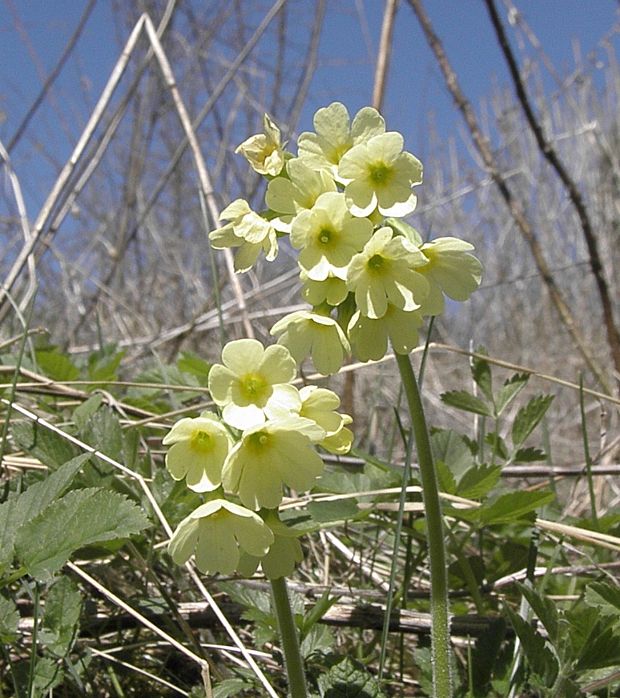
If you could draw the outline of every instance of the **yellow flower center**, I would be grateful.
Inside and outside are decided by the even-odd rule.
[[[367,267],[369,271],[374,272],[380,272],[383,270],[386,260],[380,254],[375,254],[368,260]]]
[[[393,172],[392,168],[382,163],[377,163],[369,166],[369,177],[373,184],[378,185],[386,185],[392,177]]]
[[[206,452],[212,449],[212,436],[208,432],[201,430],[196,430],[192,435],[190,442],[192,449],[201,452]]]
[[[268,447],[271,441],[271,435],[264,431],[260,431],[249,435],[246,442],[248,447],[255,452],[264,450]]]
[[[318,240],[320,244],[327,245],[331,241],[333,233],[330,229],[325,228],[320,231],[318,236]]]
[[[269,396],[265,394],[269,391],[270,385],[261,374],[255,373],[249,373],[241,378],[240,383],[241,391],[246,399],[251,402],[256,402],[268,397]]]

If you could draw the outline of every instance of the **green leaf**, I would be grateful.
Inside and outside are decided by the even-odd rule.
[[[620,654],[620,635],[617,634],[612,627],[603,627],[600,623],[595,625],[587,641],[583,646],[582,653],[577,662],[576,669],[580,671],[598,669],[608,667],[617,667]]]
[[[495,618],[490,620],[488,628],[477,638],[471,661],[471,670],[475,695],[488,695],[485,691],[493,673],[495,666],[495,662],[500,651],[506,632],[506,624],[503,618]]]
[[[80,373],[79,369],[74,365],[67,355],[61,353],[55,348],[50,350],[38,350],[35,352],[36,360],[40,370],[47,376],[58,381],[64,381],[75,380],[79,377]]]
[[[463,475],[458,484],[456,492],[458,495],[470,499],[479,499],[485,496],[495,487],[501,476],[501,466],[497,465],[493,466],[485,464],[472,467]]]
[[[313,501],[308,504],[307,509],[313,520],[318,523],[322,523],[338,521],[345,521],[358,515],[359,513],[358,504],[355,498],[330,501]]]
[[[24,523],[31,521],[43,511],[68,488],[76,474],[90,458],[90,454],[82,454],[64,464],[42,481],[34,483],[26,490],[18,495],[12,496],[6,501],[0,505],[0,573],[12,560],[16,533]]]
[[[503,412],[511,403],[526,385],[529,379],[529,374],[513,374],[504,384],[497,394],[495,400],[497,411],[497,415],[500,416]]]
[[[18,635],[17,632],[20,615],[13,601],[4,597],[0,596],[0,643],[10,644],[16,641]]]
[[[227,698],[240,696],[244,690],[255,688],[254,684],[249,683],[242,679],[233,678],[231,679],[226,679],[217,682],[212,691],[213,698]],[[205,695],[202,691],[200,695]]]
[[[440,490],[448,494],[456,494],[457,487],[455,478],[448,466],[441,460],[436,459],[434,463]]]
[[[552,686],[558,671],[558,664],[552,652],[546,646],[545,639],[526,621],[513,611],[510,607],[505,607],[514,629],[520,640],[523,648],[524,653],[532,670],[542,679],[544,684],[548,687]]]
[[[589,606],[597,608],[601,615],[612,616],[620,621],[620,587],[602,582],[594,582],[586,588],[584,600]]]
[[[492,378],[490,366],[486,360],[478,357],[473,357],[471,366],[472,376],[475,382],[490,403],[493,403]],[[485,348],[478,348],[475,353],[482,354],[486,354]]]
[[[40,514],[19,529],[15,542],[16,554],[31,576],[42,579],[47,579],[64,565],[76,550],[90,544],[119,539],[138,533],[148,525],[148,520],[140,508],[122,495],[98,488],[89,488],[70,492],[49,506]]]
[[[308,659],[312,655],[316,653],[326,653],[334,647],[334,638],[333,634],[327,626],[323,625],[314,625],[303,638],[301,642],[300,649],[301,654],[304,659]]]
[[[188,373],[198,378],[201,385],[207,385],[208,376],[211,366],[211,364],[192,352],[186,351],[185,350],[177,361],[177,368],[184,373]]]
[[[78,623],[80,616],[82,604],[82,597],[76,585],[67,576],[62,576],[52,586],[47,595],[42,627],[39,634],[39,640],[51,652],[60,658],[67,655],[77,637]]]
[[[554,396],[546,395],[541,395],[533,398],[523,407],[519,410],[515,418],[512,429],[512,440],[515,447],[521,446],[536,427],[544,416],[553,401]]]
[[[456,478],[460,476],[474,464],[472,453],[462,436],[452,430],[443,430],[439,429],[433,431],[431,435],[431,447],[435,461],[443,461]]]
[[[519,448],[514,455],[512,461],[515,463],[523,463],[544,461],[547,457],[546,453],[540,449],[532,447]]]
[[[440,398],[444,403],[448,405],[464,411],[470,412],[484,416],[493,417],[493,410],[486,402],[466,391],[460,390],[456,390],[441,394]]]
[[[77,449],[69,441],[39,424],[28,421],[14,422],[11,427],[11,433],[18,446],[50,468],[54,469],[70,460],[77,455]]]
[[[328,610],[339,601],[337,597],[330,598],[329,590],[326,590],[314,605],[304,616],[300,629],[302,635],[307,634],[314,625],[319,622]]]
[[[79,432],[83,432],[89,421],[97,411],[103,402],[103,396],[100,392],[91,397],[74,410],[73,415],[73,419]]]
[[[123,432],[118,418],[115,412],[107,406],[103,406],[93,414],[92,414],[81,432],[82,439],[93,447],[110,457],[118,461],[123,459]],[[104,467],[108,468],[111,466],[107,465]]]
[[[118,371],[121,361],[125,354],[124,350],[118,351],[115,344],[109,344],[98,350],[91,352],[88,356],[87,370],[88,378],[94,381],[100,381],[111,382],[117,380],[118,376]]]
[[[322,698],[384,698],[385,696],[377,681],[362,664],[349,657],[345,657],[342,661],[331,667],[327,673],[320,676],[318,682]]]
[[[61,664],[54,660],[48,657],[37,657],[35,668],[31,684],[30,677],[30,659],[16,662],[12,667],[12,674],[18,688],[18,696],[29,696],[29,698],[44,698],[51,694],[52,689],[60,684],[64,677],[64,672]]]
[[[495,432],[491,432],[486,434],[484,440],[491,448],[494,455],[499,457],[504,460],[507,460],[509,456],[508,450],[506,446],[504,441],[500,435]]]
[[[553,492],[544,491],[514,491],[500,496],[494,501],[485,505],[478,510],[481,522],[487,525],[513,522],[522,519],[533,520],[535,511],[553,500],[555,496]]]
[[[556,607],[553,601],[538,593],[538,591],[524,584],[518,584],[519,589],[546,630],[550,641],[552,645],[556,645],[559,637],[558,628],[558,615]]]

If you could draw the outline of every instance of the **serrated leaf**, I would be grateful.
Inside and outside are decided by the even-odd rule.
[[[441,394],[440,399],[446,404],[452,407],[465,411],[470,412],[484,416],[493,417],[493,409],[483,400],[466,391],[460,390],[456,390]]]
[[[333,648],[334,644],[334,636],[327,626],[323,625],[314,625],[303,638],[301,642],[300,649],[301,654],[304,659],[308,659],[312,655],[318,652],[327,652]]]
[[[485,496],[495,487],[501,476],[501,466],[497,465],[493,466],[485,464],[472,467],[463,475],[458,484],[456,492],[459,496],[470,499],[479,499]]]
[[[519,463],[538,462],[546,460],[547,456],[545,452],[540,449],[533,447],[528,447],[524,448],[521,448],[517,450],[512,459],[512,463]]]
[[[51,693],[52,689],[59,685],[62,681],[64,677],[64,671],[60,663],[48,657],[37,657],[33,675],[31,677],[31,663],[29,659],[16,662],[12,665],[11,669],[13,678],[18,688],[18,696],[30,696],[33,698],[43,698]]]
[[[92,446],[106,455],[116,460],[122,460],[123,456],[123,434],[118,417],[114,411],[107,406],[103,406],[93,414],[92,414],[81,433],[83,439]]]
[[[359,512],[357,500],[354,498],[331,501],[313,501],[308,504],[307,509],[314,521],[318,523],[323,523],[339,521],[345,521],[356,516]]]
[[[68,488],[76,474],[90,458],[90,454],[82,454],[64,464],[42,481],[34,483],[26,490],[18,495],[11,496],[8,500],[0,504],[0,572],[12,561],[14,549],[15,536],[20,527],[37,516]]]
[[[74,410],[73,415],[73,419],[79,432],[83,432],[90,419],[97,411],[101,405],[104,399],[102,393],[96,393]]]
[[[526,385],[529,379],[529,374],[513,374],[504,384],[497,394],[495,400],[497,411],[497,415],[500,416],[503,412],[511,403]]]
[[[445,463],[441,460],[435,460],[434,463],[440,490],[448,494],[456,494],[456,481],[451,471]]]
[[[522,644],[524,653],[532,670],[542,679],[544,684],[549,687],[552,686],[558,671],[557,661],[552,653],[546,645],[545,640],[530,624],[513,611],[510,607],[506,607],[511,623]]]
[[[532,520],[536,510],[552,501],[555,496],[553,492],[543,490],[531,492],[525,491],[514,491],[500,496],[494,501],[485,505],[478,510],[481,522],[487,525],[513,522],[522,519]]]
[[[177,366],[180,371],[196,376],[202,385],[206,385],[209,373],[211,368],[211,364],[192,352],[184,351],[177,361]]]
[[[70,460],[77,455],[77,449],[67,440],[39,424],[28,421],[14,422],[11,427],[11,433],[19,447],[48,467],[54,469]]]
[[[576,669],[580,671],[599,669],[607,667],[617,667],[620,654],[620,635],[617,634],[612,627],[603,627],[599,624],[596,624],[588,640],[584,645],[580,656],[576,665]]]
[[[600,614],[617,618],[620,622],[620,587],[602,582],[594,582],[586,588],[584,600],[589,606],[597,608]]]
[[[19,529],[15,542],[16,554],[30,575],[36,578],[47,579],[64,565],[75,551],[87,545],[124,538],[142,531],[149,524],[146,516],[138,506],[122,495],[98,488],[89,488],[70,492],[50,505],[40,514]]]
[[[46,646],[47,650],[59,657],[64,657],[68,653],[77,637],[77,628],[82,606],[82,597],[76,585],[67,576],[62,576],[50,589],[46,598],[42,627],[39,633],[39,641]]]
[[[0,643],[10,644],[14,642],[17,638],[18,625],[20,616],[16,606],[12,600],[4,597],[0,596]]]
[[[470,449],[463,437],[453,430],[434,430],[430,436],[432,450],[435,461],[441,461],[446,464],[453,475],[457,478],[475,463]]]
[[[491,448],[494,456],[499,456],[502,460],[507,460],[509,456],[508,450],[504,441],[500,435],[494,432],[486,434],[484,440]]]
[[[76,380],[80,376],[80,371],[72,362],[67,355],[61,353],[55,349],[50,350],[37,350],[35,353],[37,363],[40,370],[45,375],[55,380],[60,381]]]
[[[546,630],[550,641],[553,646],[558,642],[558,614],[554,602],[539,593],[531,587],[524,584],[518,584],[519,589]]]
[[[473,357],[471,367],[472,376],[475,382],[478,386],[489,402],[493,403],[492,378],[491,370],[487,361],[479,357]],[[478,348],[475,353],[482,354],[486,354],[484,348]]]
[[[526,405],[519,409],[514,421],[512,429],[512,440],[515,447],[521,446],[536,427],[544,416],[553,401],[554,396],[548,395],[541,395],[533,398]]]
[[[331,667],[327,673],[319,677],[319,686],[322,698],[384,698],[385,696],[379,684],[363,665],[349,657],[345,657],[342,661]]]

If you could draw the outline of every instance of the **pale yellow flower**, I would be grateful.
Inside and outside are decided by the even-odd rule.
[[[420,249],[429,262],[418,270],[430,283],[430,292],[423,304],[423,313],[429,315],[437,315],[442,313],[444,309],[444,294],[456,301],[466,301],[481,282],[482,266],[480,262],[470,251],[474,249],[473,245],[457,238],[449,237],[442,237],[422,245]]]
[[[315,113],[313,122],[316,133],[308,132],[302,133],[298,140],[298,155],[307,163],[309,167],[330,172],[334,178],[338,179],[338,166],[343,155],[355,145],[363,142],[385,131],[385,123],[383,118],[374,108],[364,107],[356,115],[351,123],[348,111],[342,103],[334,102],[328,106],[320,109]]]
[[[348,339],[336,320],[328,316],[307,311],[297,311],[279,320],[271,329],[270,333],[275,336],[280,335],[278,343],[287,347],[297,363],[301,364],[306,357],[311,355],[316,370],[325,375],[337,372],[343,364],[345,354],[350,351]]]
[[[194,554],[198,569],[205,573],[219,573],[229,575],[236,571],[239,564],[241,551],[257,557],[262,557],[267,553],[274,540],[274,536],[271,530],[257,514],[243,507],[222,499],[215,499],[200,506],[179,524],[168,545],[168,550],[174,562],[180,565],[185,563]]]
[[[325,281],[330,275],[345,279],[347,275],[347,266],[355,253],[361,250],[372,235],[373,225],[367,218],[354,218],[349,212],[343,194],[329,191],[319,197],[312,209],[303,211],[293,220],[290,234],[291,244],[300,251],[298,262],[310,280]]]
[[[302,297],[311,305],[316,307],[326,302],[328,304],[332,306],[337,306],[345,300],[348,294],[346,282],[342,279],[330,274],[327,279],[320,281],[316,281],[309,279],[307,274],[301,269],[300,277],[303,284],[301,292]]]
[[[288,177],[282,176],[277,177],[269,182],[265,197],[266,204],[277,216],[271,219],[272,225],[279,231],[289,234],[292,220],[299,212],[312,208],[321,194],[336,191],[336,185],[332,177],[326,171],[310,169],[300,158],[289,159],[285,167]]]
[[[247,160],[252,168],[259,174],[273,176],[280,174],[284,165],[285,158],[281,140],[280,130],[266,113],[263,121],[265,133],[252,136],[239,145],[235,151],[243,155]]]
[[[189,488],[197,492],[213,491],[221,484],[221,472],[224,461],[232,444],[228,431],[215,414],[204,412],[197,418],[183,418],[177,422],[163,440],[164,445],[172,445],[166,455],[166,467],[175,480],[186,478],[186,483]]]
[[[222,211],[219,220],[229,220],[228,224],[209,233],[209,238],[214,249],[238,248],[234,258],[234,267],[237,272],[244,272],[249,270],[255,263],[260,253],[264,252],[268,261],[272,261],[278,254],[277,232],[273,225],[252,210],[244,199],[237,199]]]
[[[387,226],[378,230],[360,253],[353,258],[349,264],[347,283],[349,290],[354,291],[356,304],[362,314],[373,319],[381,318],[387,311],[389,303],[402,310],[408,311],[417,310],[428,294],[428,282],[417,269],[428,262],[422,253],[402,236],[393,236],[393,230]]]
[[[242,438],[229,453],[222,471],[222,481],[225,491],[238,495],[242,503],[250,509],[275,508],[280,504],[283,495],[282,488],[286,485],[298,491],[305,491],[311,488],[315,480],[323,471],[323,461],[313,447],[313,441],[319,441],[326,433],[312,421],[298,417],[269,421],[259,426],[244,431]]]
[[[284,346],[275,345],[264,348],[259,341],[252,339],[241,339],[227,343],[222,352],[222,364],[215,364],[209,372],[208,385],[212,397],[216,404],[222,408],[222,417],[229,425],[242,430],[264,423],[268,419],[298,413],[301,402],[297,389],[288,383],[294,379],[297,370],[295,360]]]
[[[340,406],[340,399],[333,391],[311,385],[300,388],[300,395],[302,402],[300,416],[307,418],[317,423],[325,431],[326,435],[318,444],[330,452],[342,455],[350,450],[353,438],[353,433],[345,427],[352,422],[352,418],[348,415],[336,412]]]
[[[352,316],[348,329],[348,334],[354,356],[361,361],[378,360],[385,356],[388,351],[388,338],[395,353],[402,354],[409,354],[418,344],[418,331],[423,322],[421,311],[404,311],[389,304],[386,313],[379,319],[372,319],[363,315],[358,311]]]
[[[402,217],[407,215],[415,209],[416,197],[411,191],[412,186],[422,181],[422,164],[411,154],[403,151],[404,139],[398,132],[387,132],[355,146],[343,156],[338,169],[339,178],[347,182],[345,192],[347,204],[353,215],[363,217],[368,216],[378,209],[380,215]]]

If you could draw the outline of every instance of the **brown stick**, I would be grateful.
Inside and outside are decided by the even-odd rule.
[[[523,209],[522,205],[513,195],[495,160],[489,143],[481,131],[472,107],[461,89],[456,75],[449,61],[439,38],[435,32],[420,0],[408,0],[419,22],[427,41],[433,52],[444,77],[446,85],[465,121],[475,145],[489,174],[496,185],[521,234],[528,244],[538,270],[562,322],[590,370],[607,393],[611,392],[605,373],[590,351],[585,340],[576,326],[573,316],[553,276],[540,243]]]
[[[599,294],[608,343],[614,366],[620,381],[620,333],[614,319],[612,303],[599,252],[597,239],[581,193],[550,142],[546,139],[541,125],[535,115],[531,104],[516,61],[493,0],[484,0],[500,46],[506,60],[514,85],[518,100],[522,107],[540,150],[543,155],[557,174],[566,189],[578,215],[588,251],[591,269],[594,276]]]

